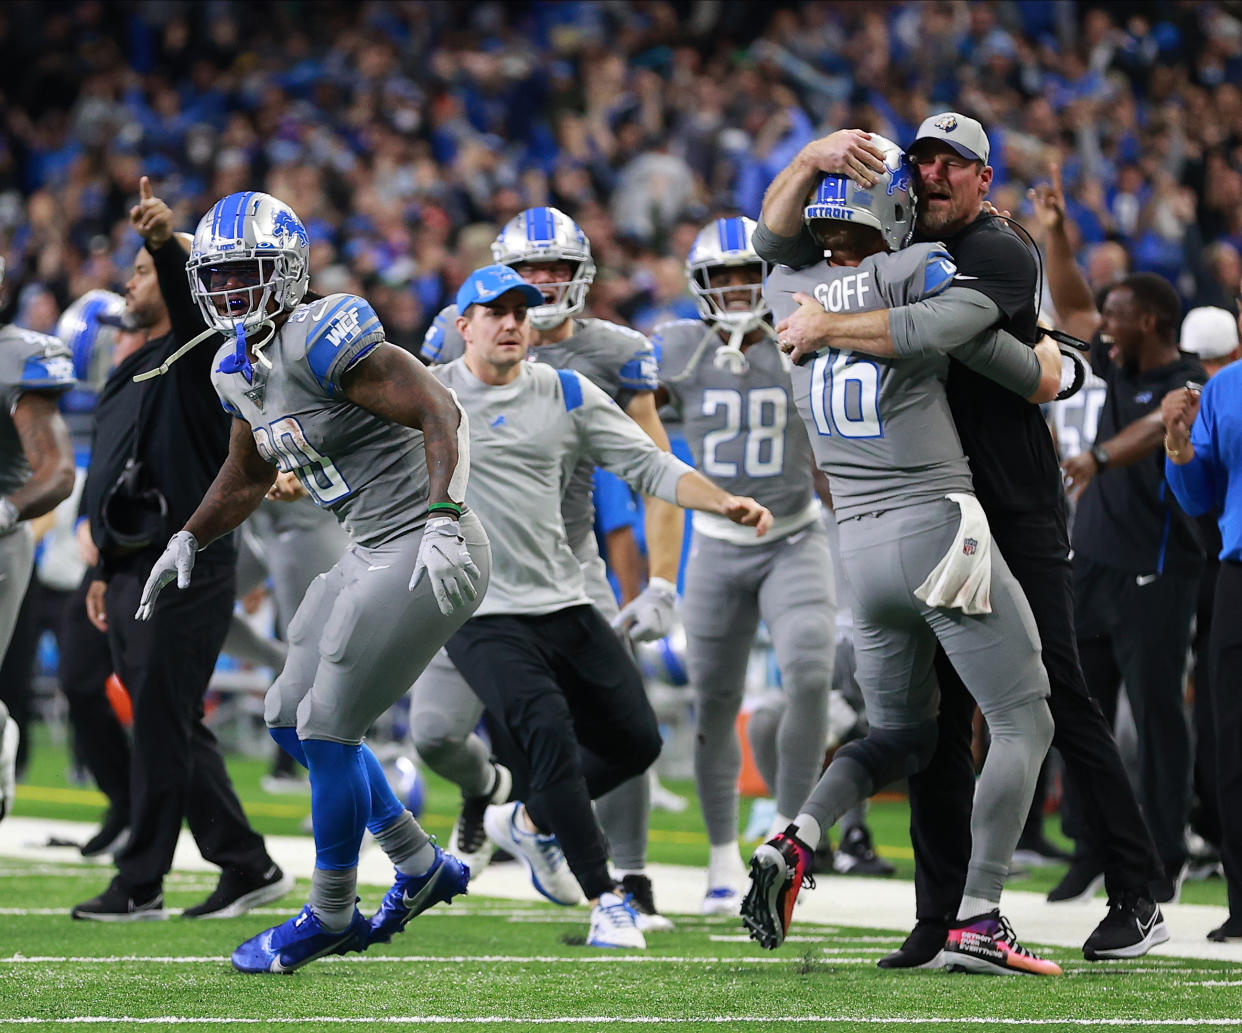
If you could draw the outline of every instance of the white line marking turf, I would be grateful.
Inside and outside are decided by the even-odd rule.
[[[457,1025],[512,1024],[533,1025],[607,1024],[674,1025],[742,1023],[819,1024],[941,1026],[984,1025],[1008,1027],[1075,1026],[1094,1027],[1242,1027],[1242,1018],[1127,1019],[1123,1018],[1078,1018],[1012,1019],[988,1017],[933,1017],[821,1016],[760,1017],[746,1016],[654,1017],[579,1016],[571,1017],[517,1017],[508,1015],[471,1017],[443,1016],[322,1017],[256,1018],[163,1016],[159,1017],[101,1016],[0,1018],[0,1024],[87,1024],[120,1023],[139,1025],[168,1024],[255,1025],[284,1024],[314,1027],[326,1025]]]

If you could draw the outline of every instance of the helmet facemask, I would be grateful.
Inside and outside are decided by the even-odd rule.
[[[585,310],[587,296],[595,274],[595,265],[590,259],[576,262],[570,259],[555,259],[543,254],[537,259],[523,259],[507,263],[520,272],[522,267],[551,264],[557,262],[568,262],[573,268],[569,280],[532,283],[545,295],[545,304],[529,308],[528,313],[532,326],[539,330],[550,330]]]
[[[254,330],[280,312],[290,310],[301,300],[301,296],[294,298],[291,288],[306,277],[299,258],[288,253],[259,255],[255,251],[222,255],[204,255],[188,263],[192,292],[205,321],[220,332],[233,333],[239,321],[248,330]]]
[[[700,314],[705,321],[720,325],[729,330],[740,329],[745,333],[758,328],[764,321],[770,310],[762,292],[768,271],[768,263],[761,261],[742,261],[711,264],[692,265],[689,286]],[[713,282],[713,276],[718,281],[726,270],[749,269],[754,271],[754,279],[742,285],[725,285]]]

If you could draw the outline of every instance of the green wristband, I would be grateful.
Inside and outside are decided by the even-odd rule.
[[[451,502],[439,502],[428,505],[428,515],[440,511],[451,513],[456,518],[460,518],[463,511],[461,506]]]

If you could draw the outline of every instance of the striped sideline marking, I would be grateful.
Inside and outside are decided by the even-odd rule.
[[[1134,1027],[1242,1027],[1242,1018],[1135,1019],[1117,1018],[1076,1018],[1018,1019],[983,1017],[927,1017],[819,1016],[766,1017],[744,1016],[656,1017],[579,1016],[575,1017],[517,1017],[508,1015],[474,1017],[432,1016],[241,1018],[163,1016],[139,1018],[133,1017],[84,1016],[55,1018],[30,1017],[0,1018],[0,1024],[99,1024],[103,1023],[150,1024],[193,1024],[232,1025],[293,1024],[305,1026],[379,1024],[418,1025],[444,1025],[519,1024],[528,1025],[618,1024],[665,1025],[745,1023],[884,1025],[936,1026],[957,1025],[989,1025],[1014,1027],[1067,1026]]]

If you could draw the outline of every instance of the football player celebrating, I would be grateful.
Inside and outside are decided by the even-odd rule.
[[[792,823],[755,852],[743,917],[754,938],[770,950],[782,943],[819,834],[855,802],[926,766],[936,745],[937,688],[932,666],[937,641],[941,642],[987,719],[993,741],[975,793],[971,860],[958,918],[943,951],[950,967],[993,973],[1060,974],[1060,967],[1024,949],[999,911],[1000,893],[1053,729],[1046,699],[1049,690],[1030,607],[999,552],[995,551],[948,408],[944,385],[948,363],[933,318],[904,328],[895,358],[872,358],[829,349],[793,371],[794,395],[820,468],[828,475],[840,530],[841,560],[852,597],[858,682],[864,691],[869,734],[842,746]],[[796,271],[782,266],[769,279],[764,292],[781,321],[799,306],[818,304],[834,311],[862,311],[935,297],[951,285],[956,270],[944,248],[930,243],[903,249],[913,233],[915,212],[909,163],[898,147],[873,135],[887,166],[879,184],[868,191],[839,175],[823,175],[803,213],[821,252],[830,258]],[[1034,401],[1051,400],[1059,387],[1061,364],[1057,347],[1048,341],[1035,352],[1002,333],[989,332],[955,351],[954,356]]]
[[[607,321],[582,317],[595,269],[588,238],[571,218],[553,207],[528,208],[506,224],[492,246],[494,261],[510,267],[543,294],[544,302],[529,309],[534,338],[530,353],[536,361],[581,373],[613,399],[664,452],[670,446],[655,405],[656,361],[650,342],[640,333]],[[486,746],[473,732],[480,715],[479,704],[443,653],[434,660],[413,692],[414,747],[431,768],[462,787],[464,805],[451,846],[478,873],[492,856],[482,823],[484,807],[507,800],[512,782],[508,771],[490,761]],[[644,591],[619,612],[595,539],[592,494],[593,464],[584,458],[574,470],[561,503],[569,543],[582,568],[592,603],[634,642],[663,637],[672,627],[684,521],[682,510],[658,498],[646,499],[645,522],[650,577]],[[598,802],[598,811],[609,841],[616,870],[636,902],[642,927],[649,931],[672,928],[670,922],[656,912],[650,880],[644,875],[650,802],[647,776],[623,784]],[[456,324],[458,309],[452,305],[439,314],[427,334],[421,354],[431,363],[446,363],[464,354],[465,342]]]
[[[295,473],[314,501],[337,515],[351,542],[336,566],[315,579],[289,625],[289,660],[266,697],[265,717],[274,740],[309,769],[316,858],[308,903],[297,916],[248,940],[233,953],[233,966],[244,972],[290,972],[323,955],[363,949],[371,942],[387,940],[423,909],[465,891],[469,871],[437,847],[398,800],[363,737],[372,722],[405,693],[429,659],[475,609],[486,588],[490,565],[488,541],[479,520],[463,507],[469,466],[467,419],[453,398],[414,358],[385,342],[383,327],[365,299],[345,294],[309,296],[308,235],[294,211],[264,193],[246,192],[221,199],[199,222],[187,266],[190,289],[209,326],[230,338],[220,349],[211,379],[223,406],[234,418],[228,458],[204,499],[152,569],[138,613],[147,618],[166,583],[189,584],[196,552],[236,527],[257,508],[280,471]],[[366,828],[396,865],[396,882],[369,923],[355,908],[358,852]]]
[[[786,702],[776,736],[777,829],[783,829],[809,793],[820,770],[827,742],[828,698],[836,634],[833,563],[815,492],[811,446],[791,401],[790,362],[777,348],[762,287],[770,269],[750,245],[755,223],[748,218],[716,219],[699,233],[687,259],[687,278],[703,319],[673,321],[657,327],[653,340],[660,355],[660,383],[681,417],[696,467],[734,494],[753,495],[774,513],[773,529],[761,540],[712,513],[694,514],[695,537],[687,567],[682,611],[690,676],[698,702],[693,766],[710,845],[707,893],[702,906],[704,913],[738,914],[745,874],[738,843],[738,776],[742,762],[734,726],[741,706],[748,658],[760,618],[771,632]]]

